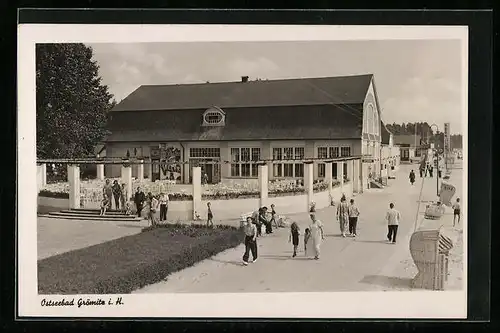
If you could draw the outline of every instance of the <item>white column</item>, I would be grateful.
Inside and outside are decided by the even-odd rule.
[[[259,204],[261,208],[262,207],[267,205],[268,197],[268,168],[267,164],[263,165],[259,165],[258,168],[258,180],[259,182],[260,200]]]
[[[80,169],[79,165],[75,165],[67,164],[67,174],[69,186],[69,209],[81,208],[80,205]]]
[[[148,177],[151,182],[152,179],[153,167],[151,159],[147,162],[149,162],[147,167],[148,169]]]
[[[313,196],[314,194],[313,189],[314,167],[314,163],[308,162],[310,163],[304,163],[304,185],[306,193],[306,201],[307,199],[305,210],[306,208],[306,212],[309,212],[310,203],[313,201]]]
[[[126,184],[126,190],[129,195],[132,196],[132,172],[132,168],[129,164],[125,164],[121,166],[121,182]]]
[[[47,177],[46,164],[44,163],[42,164],[41,165],[41,178],[42,186],[45,186],[47,183]]]
[[[333,198],[332,197],[333,188],[332,183],[333,177],[332,173],[333,169],[333,162],[327,162],[325,168],[325,181],[328,185],[328,190],[330,201],[331,202]]]
[[[201,216],[202,215],[201,211],[202,207],[202,198],[201,175],[201,167],[193,167],[192,170],[192,179],[193,199],[193,203],[192,201],[193,207],[193,220],[196,219],[196,213],[200,215]]]
[[[37,164],[37,189],[39,192],[44,185],[43,180],[43,165],[45,164]]]
[[[352,185],[353,182],[354,170],[354,160],[349,160],[347,163],[347,177],[350,181]]]
[[[343,186],[344,182],[343,171],[344,162],[343,161],[341,162],[337,162],[337,179],[340,183],[340,188],[342,194],[343,192]]]
[[[104,172],[104,164],[98,164],[96,165],[97,171],[97,179],[100,180],[104,180],[105,177]]]
[[[142,160],[137,161],[141,164],[138,164],[137,169],[138,171],[137,178],[141,183],[144,179],[144,160],[140,159]]]

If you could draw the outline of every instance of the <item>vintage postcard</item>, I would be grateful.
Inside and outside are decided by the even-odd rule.
[[[19,167],[18,272],[18,316],[61,317],[94,317],[393,318],[467,318],[467,135],[468,29],[460,26],[335,26],[153,25],[19,25],[18,79]]]

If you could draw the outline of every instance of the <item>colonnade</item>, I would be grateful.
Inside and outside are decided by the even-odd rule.
[[[354,193],[362,193],[361,159],[335,162],[329,161],[325,163],[325,177],[324,181],[328,184],[328,191],[331,199],[333,190],[333,163],[337,163],[337,179],[340,183],[340,188],[343,192],[344,182],[344,163],[347,163],[347,178],[351,180]],[[80,196],[80,164],[67,164],[67,172],[69,187],[69,209],[80,208],[81,199]],[[192,204],[193,218],[195,213],[201,211],[202,207],[201,167],[197,166],[192,169],[192,187],[193,199]],[[268,164],[262,164],[258,166],[258,181],[260,193],[259,200],[260,207],[268,205],[269,197],[268,193],[269,181],[269,168]],[[313,186],[314,182],[314,163],[305,161],[304,164],[304,184],[306,195],[306,200],[304,203],[304,210],[308,211],[311,202],[314,196]],[[121,167],[121,183],[124,183],[129,197],[133,195],[133,189],[132,166],[124,163]],[[37,165],[38,181],[38,187],[43,187],[46,183],[46,164],[41,163]],[[97,179],[104,180],[104,164],[97,164]],[[139,181],[144,180],[144,163],[138,164],[138,177]]]

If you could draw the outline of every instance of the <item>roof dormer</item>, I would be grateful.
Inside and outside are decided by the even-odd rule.
[[[203,114],[203,120],[202,122],[203,126],[224,126],[225,124],[225,113],[221,108],[214,106],[205,111]]]

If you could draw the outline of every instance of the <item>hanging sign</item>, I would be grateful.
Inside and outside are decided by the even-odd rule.
[[[449,207],[453,206],[451,200],[454,195],[456,191],[456,187],[450,184],[443,181],[441,184],[440,197],[440,202],[445,205]]]

